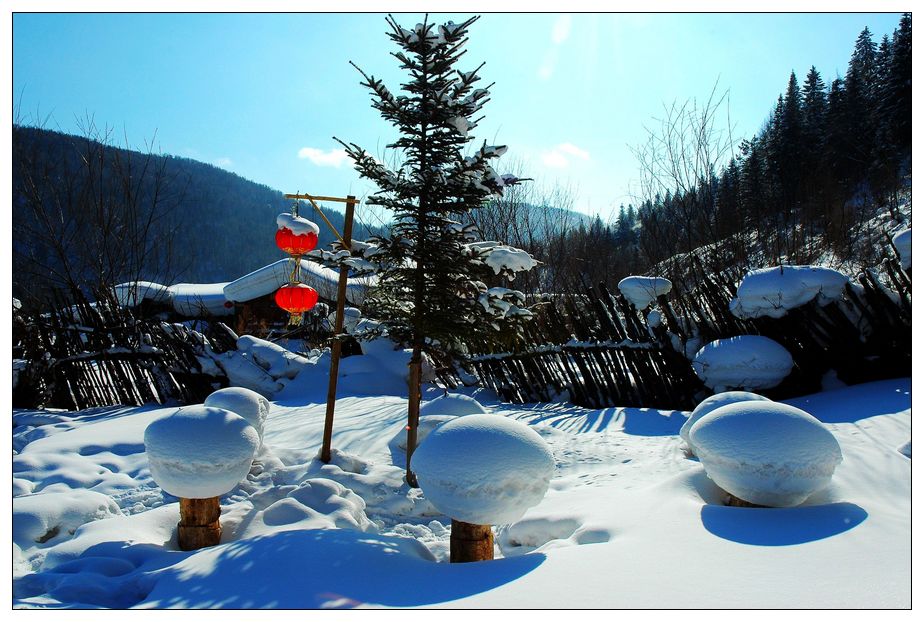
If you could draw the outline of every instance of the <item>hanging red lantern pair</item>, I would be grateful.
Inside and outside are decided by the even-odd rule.
[[[302,255],[314,249],[317,243],[319,230],[316,224],[306,219],[297,217],[297,207],[294,214],[282,213],[277,218],[277,229],[275,240],[278,247],[293,258],[293,268],[289,283],[280,288],[275,295],[276,304],[290,314],[290,324],[298,324],[303,313],[313,308],[319,299],[317,291],[299,281],[299,271]]]

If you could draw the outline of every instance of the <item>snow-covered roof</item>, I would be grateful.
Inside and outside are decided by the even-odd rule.
[[[147,281],[134,281],[115,285],[113,289],[117,300],[122,306],[136,306],[144,300],[169,303],[181,316],[196,317],[206,315],[224,316],[233,314],[233,305],[228,304],[222,289],[228,283],[214,283],[204,284],[182,283],[169,286]]]
[[[174,309],[182,315],[189,316],[212,315],[228,315],[233,314],[233,305],[225,305],[228,301],[224,294],[223,290],[227,283],[200,284],[182,283],[170,286],[168,290]]]
[[[113,287],[116,298],[121,305],[126,306],[133,306],[139,304],[144,300],[161,301],[166,301],[169,297],[169,287],[153,282],[139,280],[120,284]]]
[[[207,315],[224,316],[233,314],[233,302],[244,302],[270,294],[289,281],[291,266],[290,259],[282,259],[230,282],[199,284],[183,283],[168,286],[146,281],[129,282],[116,285],[113,289],[120,304],[127,306],[137,305],[143,300],[161,301],[171,304],[179,314],[191,317]],[[337,271],[306,260],[301,260],[300,281],[316,289],[320,297],[329,300],[336,300],[339,275]],[[348,279],[346,299],[349,304],[360,305],[364,299],[367,288],[375,283],[377,277],[369,276]]]
[[[224,296],[229,300],[236,302],[244,302],[270,294],[289,281],[292,263],[290,259],[282,259],[269,265],[254,271],[224,286]],[[339,275],[337,271],[303,259],[301,263],[299,280],[317,290],[320,297],[329,300],[336,300]],[[348,278],[346,298],[349,303],[357,305],[362,304],[367,288],[374,283],[376,277]]]

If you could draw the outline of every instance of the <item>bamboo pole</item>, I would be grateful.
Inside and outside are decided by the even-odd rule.
[[[329,463],[331,458],[331,444],[338,374],[342,343],[340,338],[343,328],[345,300],[349,267],[341,264],[338,286],[337,303],[334,332],[335,334],[331,349],[331,362],[326,411],[322,445],[320,460],[325,463]],[[353,195],[347,196],[345,215],[343,240],[345,248],[349,251],[351,247],[351,241],[354,210],[357,201]]]

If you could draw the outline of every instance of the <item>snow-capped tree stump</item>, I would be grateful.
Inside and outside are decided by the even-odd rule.
[[[457,563],[490,560],[494,559],[494,540],[491,526],[473,524],[453,519],[451,523],[450,550],[450,563]]]
[[[810,414],[793,406],[764,400],[753,400],[726,404],[709,413],[693,424],[688,438],[709,479],[732,497],[725,504],[741,507],[795,507],[830,484],[834,471],[843,458],[840,446],[836,438],[824,424]]]
[[[761,508],[765,508],[769,506],[755,504],[744,500],[737,497],[729,493],[728,493],[724,504],[729,507]]]
[[[451,518],[450,559],[451,563],[493,560],[493,537],[490,525],[509,524],[520,519],[528,508],[538,504],[546,493],[554,471],[555,463],[551,452],[541,436],[525,424],[494,414],[471,414],[448,421],[431,432],[413,455],[413,465],[426,499],[438,510]]]
[[[205,499],[180,499],[180,520],[178,524],[178,545],[181,550],[187,551],[216,545],[220,542],[221,534],[219,496]]]
[[[175,414],[154,421],[145,430],[144,441],[152,478],[167,493],[180,499],[180,516],[177,538],[179,549],[190,550],[218,544],[221,536],[219,497],[231,490],[248,475],[260,440],[258,430],[243,417],[223,408],[200,405],[182,407]],[[259,401],[251,401],[251,395],[230,395],[224,397],[239,407],[242,403],[253,407],[249,415],[258,416],[261,408]]]

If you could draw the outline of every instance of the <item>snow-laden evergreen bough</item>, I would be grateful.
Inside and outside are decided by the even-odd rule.
[[[378,79],[358,68],[372,96],[372,105],[401,135],[387,147],[388,166],[357,145],[340,141],[361,175],[379,187],[367,202],[392,210],[395,219],[387,236],[371,240],[359,249],[364,268],[375,270],[379,282],[365,302],[371,315],[382,319],[382,326],[393,339],[412,348],[408,425],[408,461],[414,448],[420,401],[420,364],[425,352],[445,362],[465,352],[465,340],[493,341],[521,326],[531,315],[522,292],[487,283],[503,279],[512,280],[516,273],[534,268],[536,261],[525,252],[493,241],[481,241],[467,214],[521,181],[514,176],[498,174],[491,164],[508,149],[484,143],[468,155],[464,153],[481,118],[476,116],[489,98],[488,88],[477,88],[480,66],[468,72],[455,68],[463,53],[469,27],[479,18],[473,17],[460,24],[452,22],[440,25],[423,22],[409,31],[388,16],[389,36],[400,49],[393,54],[409,77],[397,96]],[[416,483],[408,462],[408,482]]]

